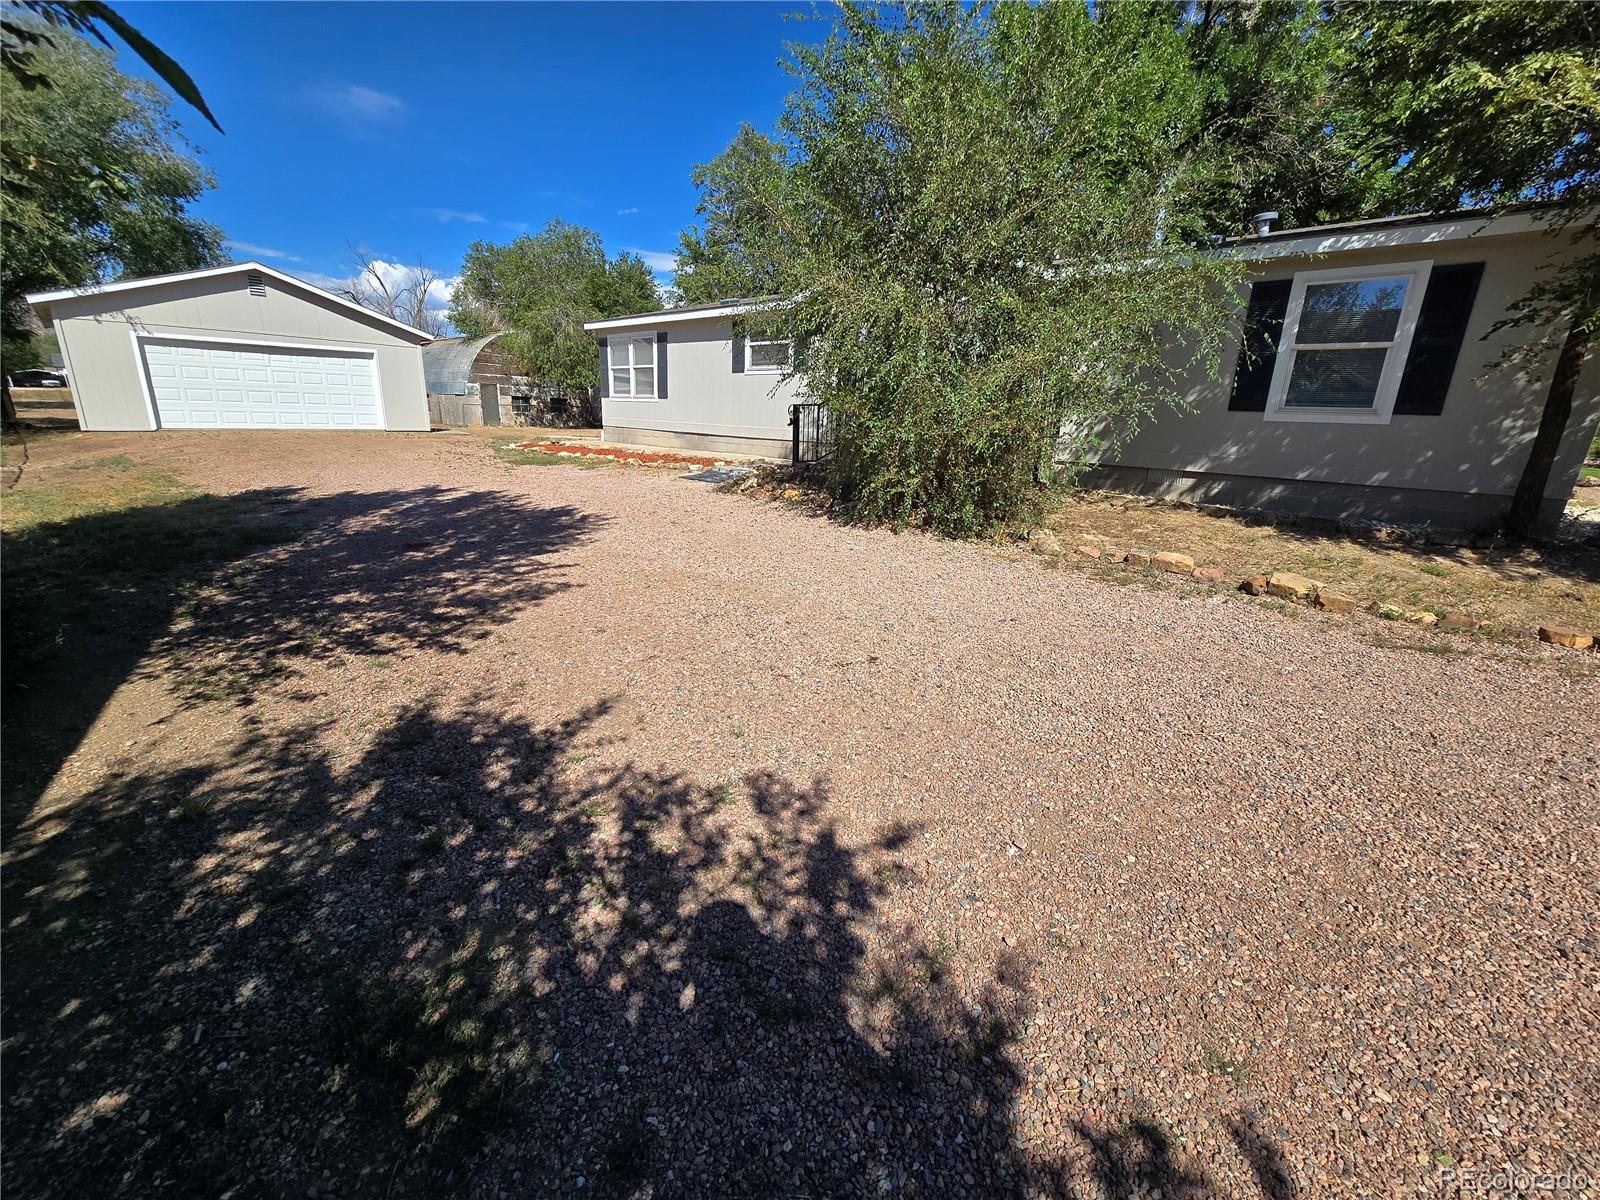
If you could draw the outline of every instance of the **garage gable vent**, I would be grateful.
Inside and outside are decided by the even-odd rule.
[[[246,277],[249,295],[256,297],[265,297],[267,293],[264,277],[259,272],[249,272]]]

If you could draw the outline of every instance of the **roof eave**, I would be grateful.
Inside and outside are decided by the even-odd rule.
[[[87,287],[63,289],[27,294],[24,299],[45,322],[51,321],[51,306],[54,302],[143,289],[170,283],[215,277],[242,272],[257,272],[271,277],[282,283],[305,290],[390,328],[418,338],[422,342],[433,340],[434,335],[372,310],[290,274],[256,261],[252,260],[223,266],[115,282]]]
[[[683,309],[664,309],[649,313],[631,314],[585,322],[584,331],[602,331],[632,328],[649,328],[660,324],[677,323],[742,315],[762,310],[780,302],[776,297],[731,302],[726,304]]]

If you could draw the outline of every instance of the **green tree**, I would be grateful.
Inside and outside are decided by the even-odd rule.
[[[207,106],[197,86],[182,67],[102,0],[9,0],[5,11],[0,14],[0,65],[21,87],[32,89],[54,87],[49,68],[38,60],[38,49],[56,47],[59,29],[92,37],[108,49],[112,47],[101,27],[109,30],[134,51],[156,75],[222,133],[221,126]]]
[[[169,99],[159,87],[116,71],[110,53],[58,28],[32,49],[31,68],[49,79],[50,87],[25,86],[10,69],[0,74],[0,106],[4,112],[4,137],[0,141],[0,234],[5,246],[0,265],[0,313],[7,352],[28,336],[32,322],[24,299],[27,292],[54,287],[87,285],[99,279],[183,270],[223,262],[220,230],[189,215],[187,207],[214,183],[210,175],[190,154],[169,112]]]
[[[1508,362],[1523,366],[1545,358],[1557,339],[1560,343],[1546,404],[1507,522],[1513,534],[1532,531],[1571,415],[1580,367],[1600,326],[1600,239],[1594,214],[1600,203],[1600,6],[1576,3],[1526,3],[1519,0],[1481,0],[1457,4],[1339,3],[1332,18],[1352,46],[1348,83],[1362,162],[1390,174],[1390,210],[1449,210],[1465,205],[1499,207],[1546,201],[1560,205],[1549,217],[1551,236],[1564,242],[1564,265],[1516,302],[1511,325],[1548,332],[1522,342]]]
[[[1266,0],[1256,3],[1211,0],[1198,4],[1106,6],[1102,19],[1152,21],[1172,26],[1183,73],[1190,78],[1199,100],[1185,128],[1176,139],[1176,165],[1194,173],[1198,208],[1216,231],[1239,232],[1250,213],[1276,209],[1287,226],[1307,225],[1350,218],[1379,202],[1389,185],[1388,173],[1380,164],[1358,160],[1350,131],[1351,94],[1341,85],[1356,47],[1326,20],[1320,4],[1303,0]]]
[[[792,48],[798,83],[780,122],[790,168],[757,187],[752,201],[772,218],[748,223],[752,259],[779,263],[777,292],[790,298],[756,318],[796,337],[795,370],[839,422],[834,484],[850,512],[862,519],[925,523],[961,535],[1034,515],[1058,448],[1068,457],[1174,400],[1174,381],[1198,365],[1215,368],[1240,276],[1238,262],[1192,249],[1218,231],[1220,195],[1232,209],[1254,195],[1226,171],[1243,135],[1228,131],[1230,118],[1263,145],[1284,135],[1227,101],[1200,60],[1193,21],[1166,4],[1086,6],[1062,4],[971,9],[934,4],[882,10],[846,5],[822,46]],[[1241,228],[1247,210],[1229,212],[1223,227]]]
[[[1170,143],[1165,185],[1189,188],[1194,208],[1218,231],[1242,231],[1249,213],[1277,209],[1287,223],[1306,224],[1338,219],[1364,208],[1384,186],[1385,174],[1377,168],[1352,169],[1352,149],[1344,143],[1346,96],[1336,83],[1350,45],[1321,20],[1319,6],[1308,0],[1267,0],[1260,2],[1155,3],[1100,5],[1089,18],[1154,37],[1187,95]],[[771,295],[779,288],[780,263],[794,254],[766,199],[790,166],[786,147],[745,124],[718,157],[693,169],[691,179],[700,192],[696,224],[679,234],[677,285],[687,303],[706,303],[726,298]],[[1114,123],[1102,135],[1116,137]]]
[[[711,161],[694,166],[690,180],[702,192],[695,211],[701,223],[680,233],[675,284],[686,304],[702,304],[735,297],[760,297],[772,294],[779,284],[779,262],[773,256],[788,257],[780,233],[762,199],[786,170],[783,146],[745,123],[727,147]]]
[[[466,337],[503,331],[505,335],[498,344],[543,386],[566,389],[586,388],[595,378],[594,342],[582,329],[584,322],[604,317],[657,310],[660,303],[651,273],[639,256],[625,253],[608,260],[596,233],[556,218],[535,235],[524,235],[504,245],[480,241],[469,246],[452,299],[451,322]]]

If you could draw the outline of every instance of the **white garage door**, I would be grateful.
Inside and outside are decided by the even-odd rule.
[[[175,428],[240,427],[328,427],[383,428],[377,391],[374,361],[369,354],[323,349],[294,349],[261,345],[142,339],[145,363],[161,427]]]

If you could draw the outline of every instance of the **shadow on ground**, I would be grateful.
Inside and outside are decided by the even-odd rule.
[[[1150,1118],[1078,1122],[1047,1152],[1029,1148],[1013,1117],[1023,1083],[1010,1052],[1031,1019],[1028,960],[964,963],[917,928],[886,928],[882,902],[915,874],[906,852],[916,829],[887,828],[870,845],[843,845],[830,821],[828,784],[761,773],[712,785],[621,759],[606,699],[545,727],[483,703],[404,695],[362,728],[311,717],[287,728],[256,717],[252,700],[268,688],[292,697],[308,664],[427,645],[468,653],[495,614],[571,585],[555,553],[587,535],[595,519],[488,494],[445,492],[315,499],[270,492],[223,502],[223,514],[181,509],[165,550],[117,564],[123,517],[67,524],[29,564],[97,563],[108,581],[94,605],[148,584],[124,649],[91,666],[30,657],[24,677],[44,695],[75,671],[100,682],[79,699],[59,698],[67,748],[129,671],[157,680],[213,735],[171,759],[131,758],[84,789],[40,793],[54,767],[30,764],[11,800],[3,888],[6,953],[3,1171],[16,1195],[307,1196],[557,1195],[651,1196],[760,1195],[1213,1196],[1217,1189]],[[1289,1195],[1275,1147],[1250,1129],[1244,1149],[1265,1196]],[[297,540],[237,544],[226,531],[286,524]],[[182,526],[211,530],[220,542],[182,555]],[[109,646],[116,622],[92,635]]]
[[[580,1176],[601,1195],[1080,1195],[1070,1181],[1084,1170],[1118,1195],[1152,1185],[1175,1197],[1213,1195],[1205,1175],[1176,1156],[1156,1123],[1077,1127],[1074,1166],[1020,1149],[1009,1118],[1020,1081],[1006,1054],[1029,1020],[1028,963],[1002,960],[982,985],[956,982],[948,952],[908,929],[873,932],[881,896],[905,876],[908,829],[891,829],[868,848],[845,849],[827,820],[827,787],[763,775],[709,788],[633,765],[585,770],[574,755],[604,751],[604,702],[552,728],[533,728],[479,709],[403,708],[348,761],[319,749],[323,729],[245,733],[224,752],[191,765],[115,775],[76,802],[29,819],[7,863],[7,1182],[26,1194],[101,1194],[120,1184],[142,1194],[297,1194],[332,1183],[339,1196],[568,1191]]]
[[[189,705],[217,701],[245,705],[267,683],[283,684],[307,664],[402,652],[420,646],[464,654],[487,635],[493,621],[572,585],[558,552],[587,538],[603,520],[570,507],[541,507],[506,493],[429,488],[305,497],[293,488],[261,489],[228,496],[200,495],[46,522],[6,537],[3,591],[7,832],[31,806],[120,685],[132,676],[160,677]]]

